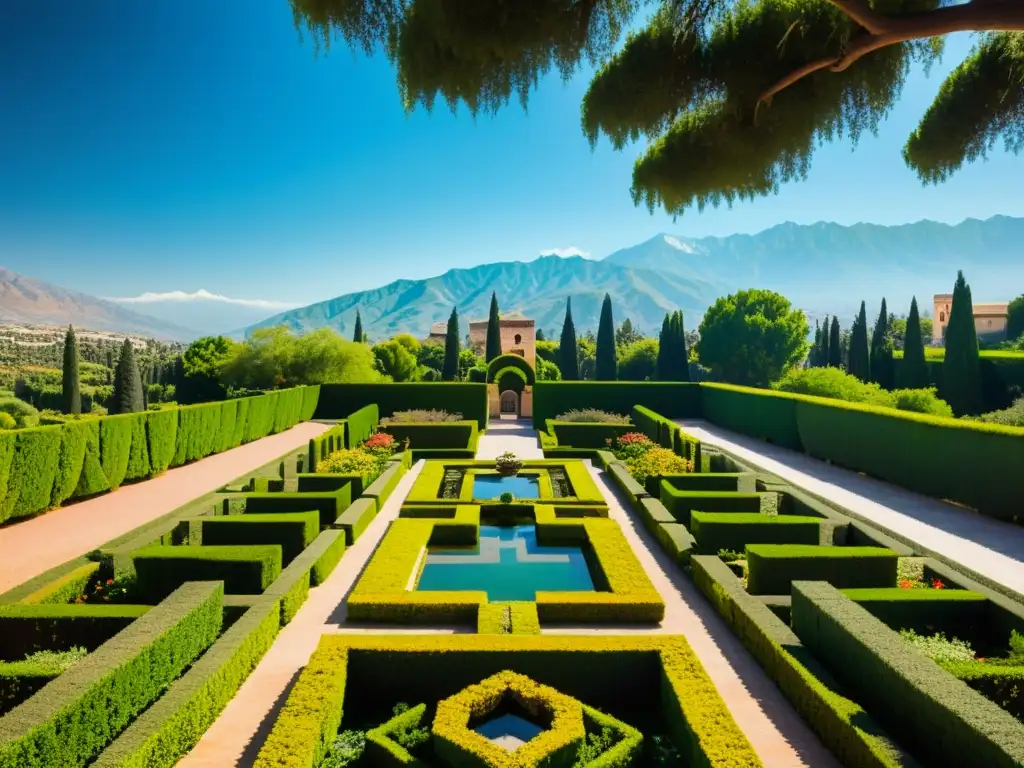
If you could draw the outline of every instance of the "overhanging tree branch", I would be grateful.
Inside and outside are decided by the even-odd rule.
[[[860,0],[828,0],[865,31],[858,35],[836,56],[814,60],[792,72],[761,93],[755,106],[755,114],[760,105],[800,80],[818,71],[827,70],[834,72],[844,71],[868,54],[883,48],[915,40],[925,39],[963,31],[1024,31],[1024,3],[1016,1],[976,0],[966,4],[943,7],[932,11],[893,17],[878,14]]]

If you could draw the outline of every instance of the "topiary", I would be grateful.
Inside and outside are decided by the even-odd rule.
[[[0,411],[0,430],[13,430],[17,428],[17,423],[13,416],[6,412]]]

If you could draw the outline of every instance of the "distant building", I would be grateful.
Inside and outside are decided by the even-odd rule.
[[[516,354],[524,358],[532,367],[536,368],[536,336],[535,321],[524,317],[516,312],[500,316],[500,328],[501,346],[503,354]],[[473,348],[482,355],[485,350],[488,320],[469,322],[469,341]],[[427,342],[444,342],[447,330],[447,320],[432,324]]]
[[[987,341],[997,341],[1005,338],[1007,324],[1008,306],[1007,302],[997,303],[973,303],[973,309],[975,325],[978,338]],[[949,318],[952,302],[952,294],[939,294],[934,296],[933,325],[933,344],[942,344]]]

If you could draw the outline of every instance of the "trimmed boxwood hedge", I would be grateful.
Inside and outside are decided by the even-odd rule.
[[[912,750],[933,765],[973,765],[991,768],[1024,765],[1024,725],[988,699],[968,687],[918,651],[887,626],[826,582],[797,582],[793,584],[792,626],[803,643],[888,727],[901,736]]]
[[[150,605],[74,604],[17,604],[0,605],[0,659],[11,661],[21,659],[33,652],[44,650],[62,651],[77,646],[90,650],[95,649],[149,611]]]
[[[352,497],[351,484],[339,486],[335,491],[315,492],[276,492],[248,493],[242,497],[246,514],[302,512],[314,509],[320,513],[320,527],[329,527],[351,503]]]
[[[534,385],[533,420],[535,428],[541,429],[547,419],[555,419],[558,415],[574,409],[593,408],[629,416],[635,405],[642,405],[669,419],[700,418],[700,394],[697,384],[669,382],[617,382],[539,381]]]
[[[369,438],[378,426],[380,415],[377,404],[371,403],[349,414],[346,419],[345,444],[347,448],[354,448]]]
[[[149,600],[161,600],[186,582],[202,580],[219,580],[224,582],[224,592],[231,594],[260,594],[280,575],[282,567],[281,547],[277,545],[252,545],[248,546],[151,546],[132,553],[139,593]]]
[[[32,516],[73,499],[87,498],[118,487],[124,482],[148,478],[172,467],[269,435],[275,429],[293,426],[317,394],[317,387],[291,389],[243,399],[67,422],[56,425],[0,432],[0,522]]]
[[[748,594],[728,566],[715,556],[696,556],[691,559],[691,571],[695,583],[798,712],[805,719],[827,748],[848,768],[918,768],[918,764],[903,752],[860,705],[849,699],[826,669],[802,645],[794,632],[759,599]]]
[[[476,421],[467,421],[436,423],[398,423],[381,425],[379,431],[392,435],[397,443],[401,444],[408,438],[411,449],[459,449],[476,450],[478,439],[478,429]]]
[[[351,413],[366,405],[377,404],[381,416],[389,416],[397,411],[423,409],[436,409],[463,414],[464,418],[476,420],[480,430],[486,429],[489,411],[487,385],[482,383],[428,382],[410,383],[358,384],[322,384],[315,414],[316,419],[344,419]]]
[[[136,719],[97,759],[91,768],[170,768],[194,746],[235,694],[272,644],[279,631],[279,607],[276,601],[266,600],[252,607],[227,630],[180,679],[176,680],[157,702]]]
[[[690,528],[690,516],[693,511],[732,513],[760,513],[763,493],[737,493],[710,491],[700,491],[678,490],[667,481],[663,480],[660,489],[660,500],[678,522]]]
[[[219,583],[203,582],[184,585],[172,595],[0,719],[0,768],[76,768],[86,765],[139,714],[145,710],[217,637],[221,628],[223,588]]]
[[[697,542],[700,554],[715,554],[721,550],[742,552],[748,544],[798,544],[819,545],[821,535],[821,518],[810,517],[766,515],[755,513],[721,513],[693,511],[690,516],[691,522],[689,529]]]
[[[281,547],[283,564],[287,565],[307,547],[320,533],[320,515],[315,509],[311,511],[273,514],[254,514],[204,517],[197,520],[201,530],[200,539],[203,546],[214,545],[231,545],[276,544]]]
[[[791,582],[802,580],[825,581],[839,588],[871,588],[896,586],[898,562],[898,554],[892,550],[876,547],[819,546],[799,544],[753,544],[746,547],[748,570],[747,591],[753,595],[789,594]]]

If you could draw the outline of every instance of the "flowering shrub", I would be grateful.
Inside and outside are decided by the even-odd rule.
[[[335,451],[317,464],[315,472],[322,473],[356,474],[363,477],[366,484],[371,483],[382,474],[388,461],[394,455],[397,445],[393,435],[378,432],[371,436],[363,443],[355,448]],[[408,448],[407,440],[404,448]]]
[[[641,454],[655,447],[655,443],[650,440],[645,434],[638,432],[631,432],[619,436],[614,442],[610,439],[606,441],[616,457],[624,461]]]
[[[592,423],[629,424],[630,420],[628,416],[592,408],[586,408],[582,409],[574,409],[557,416],[555,420],[559,421]]]
[[[685,474],[693,471],[693,466],[691,462],[679,456],[672,451],[662,447],[653,447],[625,460],[625,465],[631,476],[642,484],[650,476]]]
[[[432,423],[455,422],[463,420],[463,415],[457,412],[451,413],[444,410],[428,409],[395,411],[392,416],[380,419],[381,424],[414,423]]]
[[[899,581],[899,588],[904,589],[945,589],[945,584],[939,579],[932,579],[929,583],[919,579],[912,579],[904,578]]]
[[[913,645],[916,650],[936,662],[975,661],[975,653],[968,642],[955,638],[946,638],[942,632],[930,636],[918,635],[915,631],[908,629],[900,630],[901,637]]]
[[[92,592],[88,592],[75,599],[75,604],[92,603],[122,603],[129,602],[134,593],[134,580],[130,578],[123,578],[117,580],[113,579],[97,582]]]

